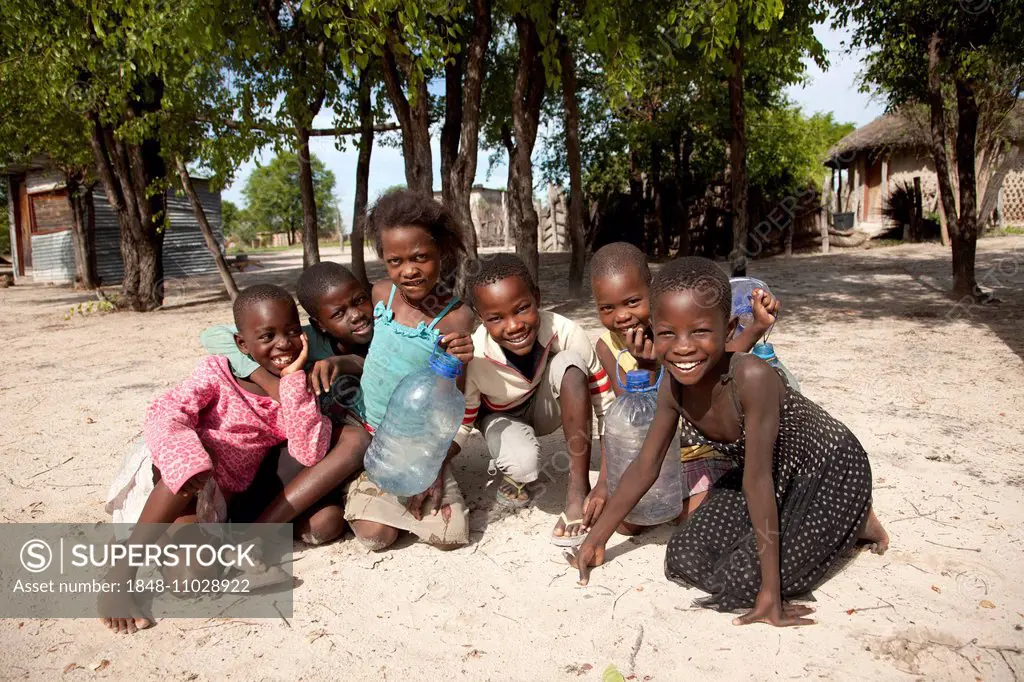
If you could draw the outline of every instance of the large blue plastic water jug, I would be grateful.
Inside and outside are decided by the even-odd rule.
[[[410,374],[401,380],[390,398],[384,418],[376,432],[364,458],[364,466],[368,477],[384,491],[400,497],[409,497],[423,492],[434,482],[464,416],[465,399],[454,382],[462,370],[462,363],[451,355],[437,350],[431,357],[427,367]]]
[[[651,386],[649,371],[635,370],[627,373],[625,392],[617,398],[605,416],[604,434],[607,480],[610,495],[617,488],[623,474],[639,453],[655,415],[657,400],[656,393],[657,385]],[[677,439],[673,438],[657,479],[625,519],[628,523],[649,526],[666,522],[678,517],[683,510],[683,491],[680,459]]]

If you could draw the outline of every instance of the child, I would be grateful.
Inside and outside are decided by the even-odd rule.
[[[320,397],[321,408],[333,418],[335,446],[317,467],[308,468],[291,456],[285,446],[274,448],[264,460],[254,484],[238,497],[239,521],[284,523],[295,521],[296,536],[308,545],[321,545],[338,537],[344,532],[344,482],[360,469],[369,438],[362,426],[358,379],[373,332],[370,293],[348,269],[339,264],[325,261],[306,268],[299,277],[296,290],[300,303],[309,316],[309,324],[302,328],[309,340],[309,357],[315,361],[308,373],[308,382],[314,393]],[[200,340],[209,353],[226,356],[236,377],[249,379],[273,397],[277,397],[278,379],[241,351],[235,341],[236,327],[218,326],[204,330]]]
[[[656,416],[638,458],[631,464],[577,556],[569,559],[580,571],[581,584],[587,583],[591,567],[604,562],[604,545],[616,527],[655,480],[681,418],[685,438],[711,445],[740,465],[713,486],[705,503],[677,531],[667,546],[666,573],[671,580],[694,585],[710,594],[700,605],[724,610],[751,609],[733,624],[764,622],[777,626],[809,624],[810,607],[790,604],[784,601],[810,592],[837,560],[860,539],[873,543],[876,552],[884,552],[889,539],[871,509],[871,471],[865,450],[846,427],[788,385],[775,370],[757,357],[725,350],[737,322],[730,314],[729,280],[713,262],[701,258],[680,258],[662,267],[652,286],[654,349],[667,374],[660,390]]]
[[[302,328],[309,340],[310,358],[317,362],[340,356],[365,357],[373,334],[372,304],[367,290],[349,270],[340,264],[326,261],[307,267],[298,278],[297,298],[309,317],[309,324]],[[277,386],[272,377],[238,349],[234,339],[237,329],[229,324],[207,328],[200,336],[200,341],[208,353],[228,357],[233,374],[240,378],[249,378],[273,394]],[[338,362],[318,364],[311,374],[310,381],[316,395],[328,389],[340,372],[357,373],[361,368],[361,363],[350,362],[339,367]]]
[[[649,323],[649,288],[651,276],[645,255],[634,245],[624,242],[616,242],[603,247],[596,252],[591,264],[592,289],[601,322],[607,330],[596,343],[596,351],[604,369],[613,378],[612,387],[616,397],[622,393],[626,372],[642,368],[656,374],[659,367],[653,351],[653,338]],[[682,472],[686,498],[682,519],[692,514],[704,499],[710,486],[722,475],[734,466],[732,462],[716,453],[712,447],[683,442],[681,450]],[[754,323],[726,345],[729,351],[748,352],[774,323],[780,306],[778,301],[770,293],[756,290],[753,297]],[[596,519],[607,497],[604,465],[592,498],[599,508],[593,513]],[[641,531],[643,527],[624,522],[617,532],[631,535]]]
[[[383,420],[391,394],[404,376],[425,366],[437,346],[468,363],[474,353],[469,335],[474,320],[472,313],[455,294],[458,269],[465,250],[457,222],[449,211],[429,195],[408,190],[396,190],[380,198],[369,215],[368,228],[390,278],[373,286],[374,320],[373,337],[362,374],[362,397],[367,425],[375,430]],[[400,531],[412,532],[423,540],[446,550],[466,544],[469,540],[468,511],[448,463],[460,448],[453,444],[434,484],[425,492],[404,501],[379,489],[364,473],[348,487],[345,515],[357,538],[371,550],[382,550],[395,542]],[[428,502],[431,514],[423,515],[423,503]]]
[[[603,416],[613,399],[610,383],[585,332],[578,325],[559,315],[540,310],[540,292],[524,263],[512,254],[496,253],[473,263],[476,271],[467,278],[467,292],[483,325],[472,335],[476,358],[468,367],[466,381],[466,416],[455,442],[462,446],[477,421],[490,451],[492,475],[500,469],[504,481],[497,492],[500,503],[520,508],[531,501],[525,487],[539,477],[540,447],[536,437],[546,435],[561,426],[571,456],[566,506],[553,531],[552,543],[562,546],[578,546],[589,527],[588,506],[592,410],[597,414],[600,434]]]
[[[155,542],[161,533],[160,526],[143,525],[197,521],[221,522],[228,519],[233,496],[249,488],[268,449],[288,439],[293,457],[309,467],[321,461],[328,449],[331,437],[331,422],[321,415],[315,397],[307,389],[303,367],[308,355],[308,342],[301,329],[297,309],[289,293],[274,285],[257,285],[241,291],[233,306],[239,349],[271,375],[280,378],[280,401],[272,399],[254,383],[232,377],[226,358],[210,356],[201,361],[192,376],[155,401],[148,410],[144,426],[145,444],[133,451],[111,489],[107,509],[119,523],[138,523],[129,541],[135,545]],[[105,625],[119,632],[128,632],[152,624],[145,618],[105,617]],[[113,569],[112,579],[128,580],[134,577],[134,568],[122,566]]]

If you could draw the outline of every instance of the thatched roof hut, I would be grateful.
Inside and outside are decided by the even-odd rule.
[[[928,111],[924,106],[908,107],[897,112],[881,115],[863,127],[855,130],[840,140],[828,151],[825,165],[834,168],[846,168],[850,166],[850,162],[858,152],[875,152],[919,149],[926,152],[930,141],[930,124]],[[1014,109],[1001,117],[999,132],[1000,137],[1017,142],[1024,142],[1024,102],[1018,102]]]
[[[920,178],[924,210],[928,212],[939,210],[937,181],[929,148],[931,135],[927,107],[915,106],[881,116],[844,137],[828,151],[825,165],[840,173],[839,194],[836,201],[837,211],[853,213],[856,227],[871,234],[878,234],[889,228],[882,212],[896,186],[913,182],[914,178]],[[1000,220],[1016,224],[1024,224],[1024,170],[1010,171],[1003,184],[1003,194],[998,211]],[[1024,148],[1024,102],[1018,102],[1012,110],[999,118],[998,136]],[[982,130],[990,127],[982,121]]]

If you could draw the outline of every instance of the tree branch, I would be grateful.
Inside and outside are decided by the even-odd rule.
[[[242,122],[231,120],[221,120],[199,117],[195,121],[215,125],[220,125],[232,130],[253,130],[281,135],[290,135],[295,129],[279,127],[268,124],[246,124]],[[311,137],[321,136],[339,136],[360,134],[362,130],[361,126],[346,126],[340,127],[308,130]],[[373,132],[387,132],[401,130],[403,126],[394,122],[373,125]]]

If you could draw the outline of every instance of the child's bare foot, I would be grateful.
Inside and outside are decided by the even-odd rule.
[[[133,634],[139,630],[146,629],[153,626],[154,622],[143,615],[130,596],[120,593],[103,593],[98,599],[98,608],[102,623],[113,632],[120,634]]]
[[[889,545],[889,537],[873,510],[873,508],[869,508],[869,512],[863,528],[859,534],[858,541],[868,548],[874,553],[880,555],[884,554]]]

